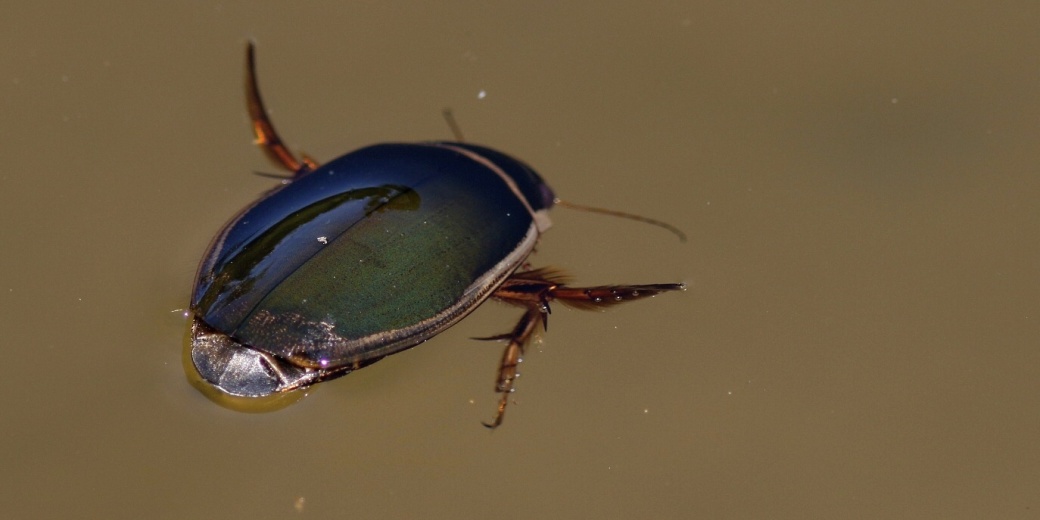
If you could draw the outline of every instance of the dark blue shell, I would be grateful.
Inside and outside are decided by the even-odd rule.
[[[530,167],[506,154],[475,145],[446,142],[414,144],[381,144],[359,149],[330,162],[270,192],[230,221],[216,238],[201,265],[192,298],[192,310],[205,327],[239,347],[253,349],[300,367],[326,370],[377,359],[420,343],[460,320],[494,291],[525,260],[540,234],[550,225],[546,213],[553,203],[552,191]]]

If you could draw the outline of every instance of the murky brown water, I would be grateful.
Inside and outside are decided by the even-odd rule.
[[[0,29],[0,336],[5,368],[0,383],[0,518],[1035,518],[1040,507],[1040,53],[1040,3],[1026,2],[733,4],[596,2],[578,6],[466,3],[256,5],[247,2],[22,4],[4,8]],[[665,218],[691,235],[686,245],[656,228],[561,209],[533,261],[567,268],[583,283],[687,281],[691,289],[598,314],[558,309],[543,343],[532,348],[504,427],[491,434],[478,423],[491,417],[499,347],[467,339],[507,331],[518,311],[491,304],[430,343],[317,389],[300,402],[274,413],[246,414],[215,406],[187,382],[182,363],[186,307],[197,263],[220,224],[273,183],[250,172],[272,169],[251,143],[242,93],[242,53],[248,36],[258,41],[261,84],[280,130],[290,143],[323,160],[372,142],[448,138],[439,110],[452,106],[469,139],[511,152],[536,166],[563,198]]]

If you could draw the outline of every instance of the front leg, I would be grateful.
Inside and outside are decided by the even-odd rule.
[[[684,284],[621,285],[584,287],[571,287],[565,284],[566,277],[558,272],[547,269],[537,269],[512,274],[492,295],[499,300],[526,307],[526,311],[511,333],[481,339],[508,340],[499,369],[495,392],[501,394],[496,415],[490,423],[483,424],[492,430],[502,423],[509,396],[513,392],[518,370],[526,345],[540,324],[547,329],[547,318],[551,311],[549,302],[556,300],[579,309],[599,309],[620,303],[653,296],[662,292],[686,289]]]
[[[262,100],[259,89],[256,74],[255,45],[251,40],[247,45],[246,77],[247,105],[255,137],[255,141],[274,163],[293,173],[293,177],[297,178],[308,172],[315,170],[318,166],[317,162],[305,154],[301,154],[303,160],[297,159],[293,153],[286,147],[276,131]]]

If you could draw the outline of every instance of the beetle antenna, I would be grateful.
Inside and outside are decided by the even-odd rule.
[[[573,209],[629,219],[660,227],[670,232],[678,237],[681,242],[685,243],[687,239],[685,233],[674,226],[662,221],[634,214],[608,209],[595,207],[573,203],[558,198],[553,202],[557,205]],[[443,108],[442,114],[453,135],[455,140],[459,142],[465,142],[462,132],[454,116],[451,108]]]
[[[441,112],[452,133],[456,141],[461,142],[465,142],[462,132],[454,117],[452,109],[446,108]]]
[[[630,213],[614,210],[578,204],[557,198],[553,201],[556,205],[572,209],[623,218],[640,222],[656,226],[664,229],[677,236],[680,241],[684,243],[687,241],[686,234],[676,227],[672,225],[662,221]]]

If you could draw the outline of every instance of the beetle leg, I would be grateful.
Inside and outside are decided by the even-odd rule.
[[[492,430],[501,424],[510,395],[514,389],[515,381],[519,374],[518,365],[522,360],[525,347],[540,323],[543,328],[547,327],[547,317],[550,312],[549,303],[549,293],[556,284],[552,279],[555,273],[545,270],[516,273],[508,278],[494,293],[494,297],[501,300],[526,307],[526,311],[511,333],[481,339],[509,339],[509,344],[505,348],[498,372],[496,391],[501,394],[496,414],[491,423],[483,423]]]
[[[663,292],[685,290],[685,284],[680,283],[672,284],[619,285],[607,286],[581,287],[573,287],[562,285],[556,286],[547,294],[550,300],[554,299],[575,308],[588,310],[599,309],[621,303],[654,296]]]
[[[555,300],[578,309],[599,309],[635,300],[668,291],[685,290],[685,284],[609,285],[590,287],[572,287],[566,284],[567,277],[555,270],[544,268],[516,272],[495,290],[494,296],[504,302],[523,306],[528,308],[512,333],[477,339],[510,339],[502,355],[502,361],[498,368],[498,381],[494,390],[502,395],[498,400],[498,411],[492,421],[483,424],[493,429],[501,423],[518,375],[517,366],[523,357],[524,347],[541,322],[544,329],[548,327],[549,303]]]
[[[297,159],[293,153],[285,146],[275,130],[261,98],[257,80],[255,62],[255,45],[251,40],[247,46],[247,64],[246,77],[247,105],[255,137],[255,141],[272,161],[293,173],[294,177],[298,177],[317,168],[318,163],[304,153],[302,161]]]
[[[452,133],[455,140],[460,143],[465,142],[465,140],[460,128],[454,117],[453,112],[450,108],[446,108],[441,112]]]
[[[510,341],[504,351],[498,373],[498,379],[495,391],[501,394],[496,414],[490,423],[483,423],[486,428],[493,429],[499,426],[502,422],[509,398],[514,389],[515,380],[518,375],[517,365],[522,361],[525,346],[539,324],[544,318],[544,314],[539,306],[531,305],[527,310],[514,329],[508,336]]]
[[[496,291],[493,296],[506,302],[524,306],[528,309],[512,332],[506,334],[476,339],[497,340],[509,339],[509,343],[504,351],[498,374],[496,392],[501,394],[496,415],[490,423],[483,424],[492,430],[501,424],[510,395],[514,390],[515,380],[519,374],[517,367],[524,353],[524,348],[540,322],[547,329],[547,318],[550,313],[550,302],[556,300],[579,309],[598,309],[624,302],[650,297],[663,292],[685,289],[685,284],[658,284],[573,287],[566,285],[566,275],[550,269],[536,269],[512,274]]]
[[[549,303],[554,300],[559,300],[563,303],[579,309],[595,309],[653,296],[665,292],[685,289],[685,283],[674,284],[613,285],[582,287],[574,287],[567,285],[568,277],[560,272],[552,269],[541,268],[512,274],[494,294],[495,297],[506,301],[525,305],[536,304],[544,308],[545,313],[549,313]]]

